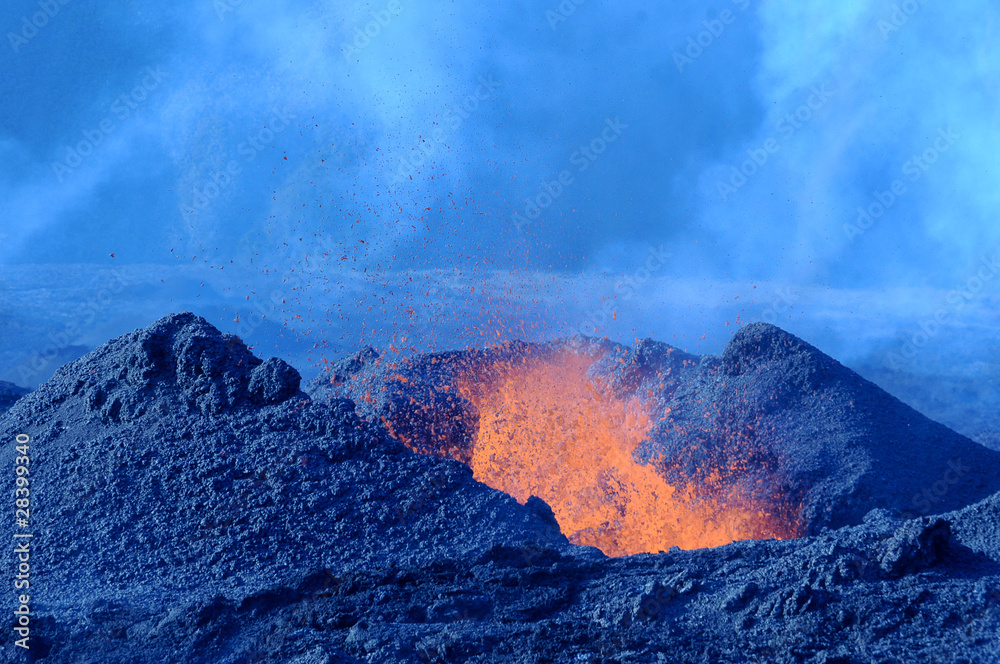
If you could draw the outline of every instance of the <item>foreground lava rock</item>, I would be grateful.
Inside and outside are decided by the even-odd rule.
[[[633,350],[584,340],[595,352],[594,374],[619,391],[656,384],[657,402],[689,426],[704,413],[704,394],[731,399],[718,416],[738,429],[746,417],[775,423],[774,450],[808,455],[781,480],[803,490],[811,533],[796,540],[743,541],[716,548],[608,558],[593,548],[569,545],[543,500],[518,501],[475,481],[465,463],[412,452],[367,414],[395,402],[388,390],[356,405],[339,395],[301,392],[297,372],[279,359],[260,361],[242,343],[191,314],[179,314],[110,342],[64,368],[0,417],[0,468],[15,468],[15,436],[31,436],[31,650],[16,648],[11,627],[0,632],[4,661],[87,662],[291,662],[299,664],[346,662],[997,662],[1000,652],[1000,496],[990,484],[995,461],[955,434],[888,400],[794,337],[764,325],[745,328],[721,358],[693,358],[648,341]],[[444,437],[458,448],[472,444],[474,413],[453,397],[454,424]],[[939,497],[933,493],[938,461],[956,452],[970,468]],[[931,477],[932,515],[904,518],[913,507],[910,491]],[[342,365],[341,388],[349,388],[360,372],[383,370],[363,355]],[[668,418],[648,444],[669,450],[677,433]],[[689,427],[706,444],[723,443],[717,426]],[[746,396],[756,382],[778,396],[761,404]],[[443,439],[416,426],[411,429],[433,447]],[[0,600],[0,610],[13,617],[14,591]],[[0,536],[12,543],[14,524],[0,524]],[[818,490],[836,509],[822,510]],[[905,446],[890,453],[879,444]]]

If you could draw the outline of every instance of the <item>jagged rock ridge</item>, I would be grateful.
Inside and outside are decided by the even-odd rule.
[[[316,399],[297,389],[298,374],[281,362],[255,359],[236,338],[223,335],[196,316],[181,313],[117,339],[68,365],[0,418],[0,441],[30,434],[33,550],[31,559],[32,649],[28,654],[14,647],[10,628],[0,632],[3,661],[88,662],[297,663],[382,662],[885,662],[956,661],[996,664],[1000,650],[1000,495],[943,515],[901,521],[886,510],[872,510],[860,524],[790,541],[741,542],[719,548],[612,559],[568,544],[539,500],[524,506],[474,481],[464,464],[411,452],[355,413],[355,404],[342,398]],[[641,382],[664,366],[663,349],[647,344],[640,363],[621,372],[623,386]],[[680,373],[706,381],[722,380],[723,359],[682,360]],[[824,371],[802,371],[800,384],[823,390]],[[14,467],[13,445],[0,446],[0,467]],[[7,593],[0,608],[12,616],[14,593]],[[13,523],[0,525],[0,536],[11,542]]]
[[[1000,490],[1000,455],[921,415],[824,353],[773,325],[757,323],[739,329],[720,357],[691,355],[660,342],[645,339],[632,348],[605,341],[580,338],[537,344],[514,343],[487,350],[452,351],[384,361],[368,348],[317,377],[305,390],[317,398],[340,397],[354,400],[362,417],[375,422],[386,421],[393,433],[424,453],[447,448],[459,450],[458,458],[467,457],[474,440],[478,417],[477,408],[453,389],[462,376],[488,376],[498,365],[530,355],[545,357],[571,346],[593,360],[589,376],[623,397],[644,395],[658,423],[641,452],[646,459],[659,459],[668,477],[680,482],[721,467],[738,466],[742,474],[760,470],[754,481],[761,491],[790,496],[800,503],[807,532],[858,524],[871,509],[884,508],[899,516],[932,515],[966,506]]]

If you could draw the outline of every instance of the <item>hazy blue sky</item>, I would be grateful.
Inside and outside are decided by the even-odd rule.
[[[711,3],[565,2],[294,2],[239,0],[95,5],[77,0],[17,1],[0,8],[0,336],[0,378],[35,385],[65,357],[173,311],[193,310],[272,355],[333,358],[367,342],[420,349],[585,331],[625,340],[652,335],[695,352],[718,352],[739,323],[762,319],[781,324],[843,359],[897,354],[915,340],[909,363],[929,344],[960,345],[997,329],[1000,234],[1000,7],[986,0],[830,2],[723,0]]]

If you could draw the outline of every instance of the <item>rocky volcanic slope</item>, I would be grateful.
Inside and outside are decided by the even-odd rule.
[[[31,435],[31,652],[15,647],[11,628],[0,630],[1,660],[61,663],[192,662],[327,664],[349,662],[1000,662],[1000,494],[995,494],[995,460],[967,440],[886,400],[776,327],[750,326],[738,333],[722,358],[686,358],[653,343],[632,351],[635,361],[603,370],[629,390],[681,359],[670,401],[695,393],[732,398],[732,426],[741,427],[740,414],[771,418],[777,433],[768,440],[792,453],[810,436],[817,450],[786,477],[792,490],[811,479],[845,514],[829,514],[813,501],[809,537],[610,559],[594,549],[569,545],[543,501],[518,502],[475,481],[464,463],[413,453],[356,414],[354,404],[338,396],[302,393],[297,372],[279,359],[259,360],[239,341],[191,314],[179,314],[110,342],[64,368],[0,418],[0,465],[14,476],[16,434]],[[912,501],[893,492],[938,476],[937,462],[955,452],[970,468],[930,510],[935,513],[983,497],[955,511],[902,520],[889,512]],[[741,395],[771,372],[781,401],[761,406]],[[453,401],[459,436],[471,417],[463,404]],[[0,598],[0,610],[12,618],[16,593],[11,589]],[[12,543],[13,522],[0,524],[0,537]],[[705,427],[705,441],[718,443],[717,426]],[[14,571],[16,558],[9,548],[3,564]],[[891,453],[878,447],[887,441],[905,447]],[[666,433],[650,444],[670,445]],[[804,411],[817,421],[794,421]],[[910,469],[892,467],[901,456]]]
[[[401,361],[383,361],[371,347],[334,365],[306,388],[317,399],[341,397],[354,400],[365,420],[387,422],[393,432],[418,450],[432,452],[448,446],[466,449],[471,446],[478,416],[475,406],[456,393],[455,386],[469,375],[482,382],[501,367],[527,360],[544,360],[569,350],[593,361],[587,375],[621,399],[642,395],[651,405],[655,427],[639,454],[646,459],[660,457],[670,460],[664,472],[675,479],[698,478],[713,469],[738,465],[745,480],[747,460],[762,471],[758,481],[761,493],[790,496],[800,503],[807,532],[816,535],[825,529],[859,524],[870,510],[883,507],[896,516],[923,516],[960,508],[1000,491],[1000,454],[932,421],[810,345],[772,325],[757,323],[741,328],[720,357],[691,355],[657,341],[645,340],[632,347],[580,337],[546,344],[513,343],[499,348],[427,354]]]

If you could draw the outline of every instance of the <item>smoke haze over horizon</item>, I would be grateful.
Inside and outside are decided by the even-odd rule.
[[[173,311],[192,310],[261,349],[313,367],[367,343],[427,350],[585,332],[626,342],[652,336],[695,353],[719,353],[736,326],[756,319],[777,323],[843,361],[928,373],[991,351],[998,321],[1000,94],[1000,9],[982,0],[939,5],[922,0],[828,3],[734,0],[654,6],[638,2],[413,3],[403,0],[348,3],[231,1],[101,5],[38,0],[10,2],[0,12],[3,109],[0,127],[0,299],[0,378],[34,386],[53,372],[57,358],[25,373],[41,352],[66,358]]]

